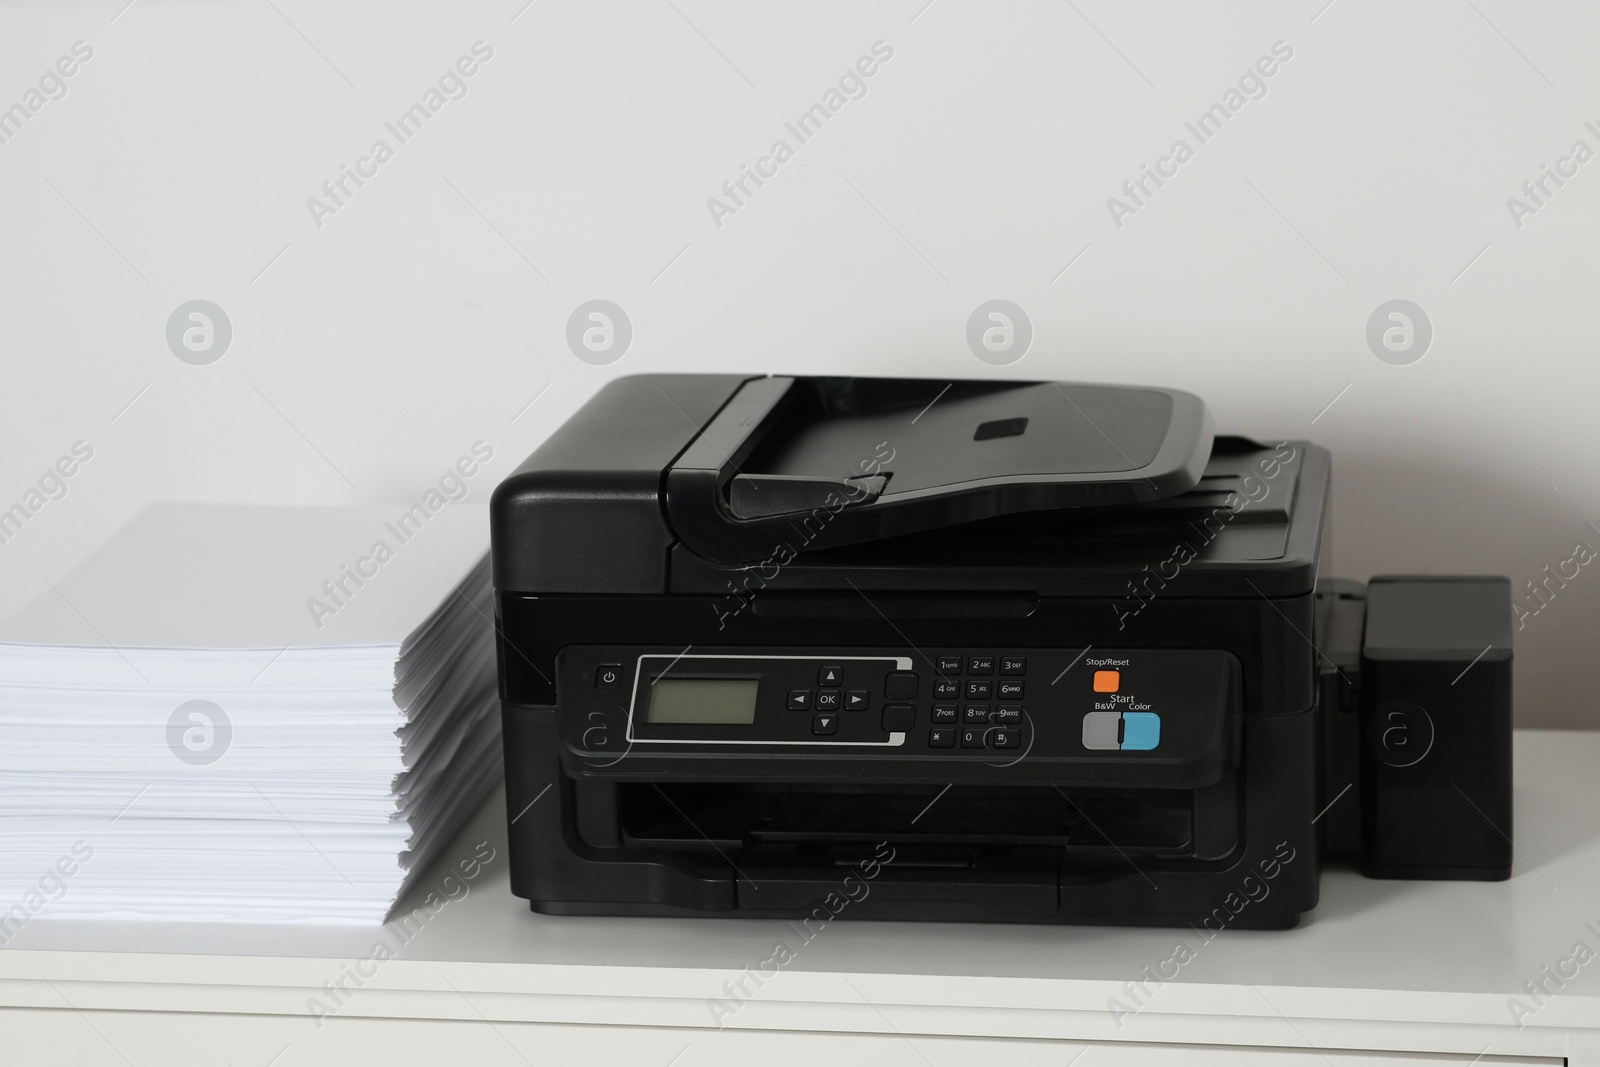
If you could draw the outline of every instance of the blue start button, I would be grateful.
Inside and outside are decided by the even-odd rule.
[[[1123,712],[1122,717],[1122,731],[1121,750],[1148,751],[1156,748],[1160,739],[1160,720],[1157,714],[1149,712]]]

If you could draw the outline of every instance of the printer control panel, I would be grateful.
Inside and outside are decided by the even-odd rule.
[[[798,649],[611,647],[567,647],[557,659],[560,728],[568,757],[579,759],[587,771],[666,761],[681,768],[686,760],[729,773],[739,757],[892,761],[897,768],[959,761],[1005,766],[1024,761],[1153,762],[1177,766],[1217,763],[1229,745],[1231,716],[1239,709],[1237,662],[1225,651],[1181,649],[901,648],[832,648]]]

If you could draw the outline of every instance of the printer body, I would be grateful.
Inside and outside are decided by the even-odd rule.
[[[609,382],[496,490],[491,510],[512,890],[550,914],[815,918],[1287,927],[1316,905],[1323,862],[1343,857],[1373,877],[1499,879],[1510,874],[1510,583],[1499,577],[1328,579],[1331,456],[1313,443],[1216,436],[1204,402],[1178,390],[1057,383],[641,374]]]

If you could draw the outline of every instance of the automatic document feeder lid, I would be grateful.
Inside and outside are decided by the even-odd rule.
[[[768,557],[775,542],[801,535],[808,549],[843,545],[1023,512],[1130,505],[1177,496],[1197,486],[1211,452],[1214,427],[1203,400],[1179,390],[1063,383],[768,377],[745,382],[667,471],[667,511],[676,535],[697,555],[721,563],[751,562]]]

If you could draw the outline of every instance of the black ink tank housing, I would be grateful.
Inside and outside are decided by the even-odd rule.
[[[538,911],[557,914],[806,917],[1287,927],[1314,906],[1324,857],[1346,855],[1374,877],[1499,879],[1511,870],[1510,594],[1505,578],[1384,577],[1365,585],[1325,578],[1331,480],[1329,453],[1309,443],[1216,436],[1204,402],[1180,390],[1065,383],[644,374],[611,381],[495,491],[492,514],[513,889]],[[872,869],[871,892],[843,898],[840,885]]]

